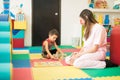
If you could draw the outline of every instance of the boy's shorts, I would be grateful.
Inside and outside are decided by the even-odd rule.
[[[57,50],[56,49],[52,49],[51,51],[50,49],[50,53],[53,54],[51,55],[56,54]],[[45,50],[42,54],[42,56],[46,58],[47,56],[47,52]]]

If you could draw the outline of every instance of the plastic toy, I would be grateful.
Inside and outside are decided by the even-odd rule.
[[[95,3],[95,8],[107,8],[107,1],[105,0],[97,0]]]

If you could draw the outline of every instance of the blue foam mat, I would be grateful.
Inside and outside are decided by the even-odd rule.
[[[13,66],[15,68],[30,68],[31,67],[30,62],[30,60],[12,60]]]

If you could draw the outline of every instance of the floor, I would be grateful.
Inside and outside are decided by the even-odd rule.
[[[53,60],[43,59],[41,55],[41,47],[39,46],[35,46],[37,47],[31,47],[19,48],[15,48],[13,51],[12,58],[13,70],[12,79],[15,80],[120,80],[120,67],[116,67],[101,69],[78,69],[72,66],[68,65],[63,61],[65,60]],[[59,46],[62,50],[67,56],[71,54],[73,52],[81,50],[76,48],[75,48],[71,46]],[[109,60],[109,54],[111,53],[107,52],[106,55]]]

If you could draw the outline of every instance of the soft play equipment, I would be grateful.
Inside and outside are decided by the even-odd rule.
[[[0,21],[8,21],[8,15],[4,14],[0,14]]]
[[[0,21],[0,80],[12,80],[12,70],[11,55],[11,48],[12,50],[11,43],[11,36],[10,38],[11,35],[10,22],[8,21],[3,20],[4,21]],[[2,20],[1,18],[0,16],[0,20]],[[4,18],[3,15],[2,18]]]
[[[10,32],[0,32],[0,43],[10,43]]]
[[[10,31],[10,23],[6,21],[0,21],[0,32],[5,31]]]
[[[120,65],[120,26],[117,26],[113,28],[111,32],[110,43],[110,58],[111,62],[113,62],[115,64]]]

